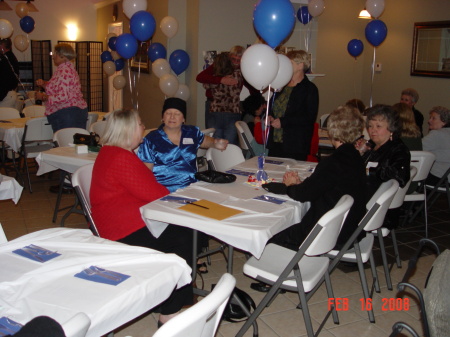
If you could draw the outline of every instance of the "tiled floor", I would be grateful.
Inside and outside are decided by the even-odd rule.
[[[340,324],[335,326],[330,318],[320,335],[324,337],[359,336],[389,336],[393,322],[402,321],[411,324],[420,334],[422,330],[417,303],[413,299],[409,310],[391,311],[382,311],[382,304],[396,296],[397,292],[387,290],[383,271],[381,267],[377,267],[382,289],[381,293],[374,295],[373,305],[376,317],[376,324],[369,323],[366,312],[361,309],[361,288],[356,268],[352,266],[340,266],[332,275],[332,281],[336,297],[349,299],[348,310],[339,312]],[[57,184],[58,174],[54,173],[51,177],[32,177],[33,194],[24,189],[20,202],[15,206],[11,200],[0,201],[0,221],[9,240],[37,230],[58,226],[63,214],[59,215],[56,223],[51,222],[56,196],[48,191],[49,186]],[[280,336],[306,336],[301,310],[295,309],[298,302],[297,294],[289,292],[278,296],[271,306],[264,310],[258,321],[260,331],[259,336],[265,337]],[[450,212],[445,198],[441,197],[429,212],[430,237],[436,241],[441,249],[450,248]],[[147,337],[152,335],[156,329],[156,314],[147,314],[114,333],[118,337],[132,336],[137,337]],[[217,282],[221,275],[226,269],[225,261],[219,253],[212,257],[212,263],[207,274],[203,275],[203,280],[197,278],[197,285],[209,290],[212,284]],[[242,266],[246,260],[243,253],[235,252],[234,275],[237,279],[238,287],[248,292],[258,304],[263,295],[254,291],[249,287],[252,280],[242,274]],[[325,313],[327,306],[326,291],[322,288],[309,300],[314,327],[318,328],[318,322]],[[415,250],[422,233],[399,233],[398,238],[402,260],[407,260]],[[421,258],[417,269],[410,280],[422,288],[431,264],[436,257],[430,254]],[[222,322],[217,336],[234,336],[242,324]],[[66,227],[86,228],[86,221],[82,215],[72,214],[66,221]],[[403,268],[399,269],[394,265],[392,272],[394,286],[400,281],[406,269],[406,263],[403,261]],[[63,205],[70,205],[73,200],[73,195],[64,195]],[[390,240],[386,239],[388,253],[392,252]],[[251,328],[244,336],[252,336]],[[422,221],[421,217],[414,225],[420,225]],[[379,261],[379,255],[376,251],[375,256]]]

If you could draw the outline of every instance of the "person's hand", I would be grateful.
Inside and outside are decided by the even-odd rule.
[[[43,80],[43,79],[39,79],[36,81],[36,85],[41,87],[45,87],[46,85],[46,81]]]
[[[367,141],[363,138],[359,138],[354,144],[355,147],[360,153],[362,155],[370,149],[367,145]]]
[[[271,121],[271,126],[277,129],[280,129],[281,127],[281,122],[279,118],[275,119]]]
[[[35,100],[47,101],[47,97],[48,98],[46,94],[41,92],[36,92],[35,95]]]
[[[215,139],[214,142],[214,148],[222,151],[226,149],[228,144],[228,140],[224,139]]]
[[[229,75],[221,78],[221,84],[232,86],[232,85],[236,85],[238,84],[238,80],[233,77]]]
[[[287,186],[296,185],[301,183],[301,181],[299,177],[297,172],[293,171],[289,171],[285,173],[283,177],[283,183]]]

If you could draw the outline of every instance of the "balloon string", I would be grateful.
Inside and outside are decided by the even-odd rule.
[[[372,101],[373,96],[373,92],[374,74],[375,67],[376,53],[376,47],[374,47],[373,59],[371,73],[371,84],[370,97],[370,101],[369,106],[371,107],[373,106]]]
[[[129,82],[131,101],[132,106],[134,106],[133,101],[133,83],[134,78],[132,78],[131,73],[131,63],[130,59],[127,60],[128,64],[128,68],[127,66]]]

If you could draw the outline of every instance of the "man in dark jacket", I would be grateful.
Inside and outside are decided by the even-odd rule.
[[[19,64],[17,58],[11,50],[11,41],[10,37],[5,39],[0,39],[0,72],[1,76],[0,87],[0,107],[16,107],[17,93],[15,91],[18,85],[19,79]]]

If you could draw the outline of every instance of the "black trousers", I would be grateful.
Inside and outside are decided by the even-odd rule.
[[[192,229],[169,224],[159,238],[155,238],[145,226],[137,231],[118,241],[129,245],[145,247],[157,250],[166,253],[173,253],[184,259],[192,269],[193,249],[192,247],[193,233]],[[184,305],[193,305],[193,288],[191,283],[179,289],[175,289],[170,297],[153,311],[158,312],[164,315],[174,314],[181,310]]]

